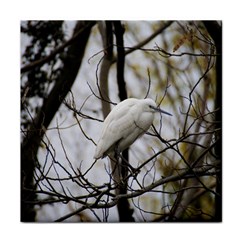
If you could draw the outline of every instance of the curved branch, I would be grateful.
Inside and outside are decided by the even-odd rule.
[[[125,56],[131,53],[136,50],[140,50],[142,46],[146,45],[149,42],[153,39],[159,34],[160,34],[174,22],[175,21],[169,21],[163,26],[162,26],[153,33],[148,37],[139,43],[132,47],[131,48],[126,47],[124,48],[129,50],[125,51]],[[112,62],[113,63],[115,63],[117,60],[115,57]]]
[[[99,203],[98,199],[95,203],[86,204],[80,208],[75,211],[64,216],[56,220],[58,223],[58,221],[62,221],[79,213],[86,209],[100,209],[111,208],[115,206],[116,206],[120,199],[128,199],[137,197],[145,193],[150,191],[159,186],[167,183],[177,181],[183,179],[195,178],[195,175],[202,176],[211,176],[216,175],[217,172],[207,172],[213,167],[209,167],[202,170],[196,171],[195,170],[195,174],[185,171],[182,173],[176,175],[163,178],[148,186],[140,190],[126,194],[120,194],[113,198],[111,202],[105,203]]]
[[[99,28],[102,38],[104,50],[104,55],[102,59],[102,62],[100,72],[100,80],[99,78],[100,84],[99,91],[101,98],[102,108],[104,119],[105,119],[111,110],[110,106],[109,97],[108,80],[108,76],[111,65],[111,63],[113,55],[113,37],[112,26],[111,22],[106,21],[105,24],[101,22],[98,24]],[[99,85],[98,81],[97,83],[97,87]]]

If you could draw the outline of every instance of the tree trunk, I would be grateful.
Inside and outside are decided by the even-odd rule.
[[[63,67],[61,76],[56,81],[56,83],[49,95],[44,101],[41,109],[35,119],[33,119],[29,132],[25,136],[21,145],[21,221],[27,222],[31,222],[35,221],[35,211],[34,206],[32,203],[37,197],[35,193],[36,187],[34,183],[34,170],[37,163],[38,165],[37,157],[37,153],[40,143],[45,132],[62,102],[65,97],[71,88],[76,78],[83,58],[86,46],[90,33],[91,29],[95,22],[78,22],[74,30],[74,34],[78,32],[80,29],[84,29],[80,35],[72,42],[67,51],[66,56],[63,61]]]
[[[113,24],[115,32],[117,49],[117,80],[119,92],[119,95],[120,101],[127,99],[127,95],[126,86],[124,78],[125,53],[124,48],[124,42],[123,37],[125,29],[123,27],[120,21],[114,21]],[[119,201],[117,206],[118,208],[120,222],[133,222],[135,221],[133,217],[132,218],[133,211],[130,207],[130,205],[128,201],[128,199],[122,198]],[[122,153],[124,158],[127,163],[127,165],[122,162],[121,167],[121,174],[123,179],[127,177],[128,171],[128,166],[129,162],[128,149],[127,149]],[[126,181],[121,185],[120,190],[120,194],[126,194],[127,192],[127,186],[128,182]]]
[[[222,126],[222,27],[215,21],[204,21],[204,24],[209,34],[214,41],[216,47],[216,51],[219,56],[216,57],[216,92],[215,109],[219,109],[216,113],[216,128],[221,128]],[[217,179],[216,184],[216,192],[220,194],[215,196],[215,220],[218,221],[222,221],[222,173],[221,171],[217,174],[216,179]],[[221,140],[217,142],[215,149],[215,153],[218,157],[221,162],[222,160],[222,131],[218,131],[218,136],[216,136],[216,138]],[[222,169],[222,165],[221,163],[221,168],[219,169]]]

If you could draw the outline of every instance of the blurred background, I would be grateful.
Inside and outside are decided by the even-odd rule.
[[[221,37],[222,31],[220,21],[21,21],[21,221],[41,222],[63,221],[74,222],[119,222],[126,215],[131,216],[131,221],[142,222],[191,221],[221,221],[222,188],[221,161],[222,147],[221,143],[222,63],[221,55],[222,45]],[[129,97],[141,99],[147,97],[154,99],[164,110],[172,113],[172,117],[156,115],[152,128],[129,148],[128,153],[129,162],[134,167],[140,167],[140,173],[136,176],[131,175],[127,178],[126,195],[122,197],[127,205],[118,202],[112,194],[109,160],[105,158],[97,161],[93,159],[96,144],[98,140],[104,118],[115,104]]]

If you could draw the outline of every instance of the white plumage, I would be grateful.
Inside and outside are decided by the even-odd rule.
[[[94,158],[97,159],[104,157],[109,154],[112,154],[117,149],[119,153],[127,148],[139,137],[145,132],[147,131],[153,122],[154,117],[154,113],[157,111],[170,115],[171,114],[162,110],[157,108],[156,103],[151,99],[140,99],[130,98],[121,102],[113,108],[105,120],[103,124],[103,128],[97,145],[95,153]]]

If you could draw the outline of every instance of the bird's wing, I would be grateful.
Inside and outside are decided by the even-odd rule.
[[[98,159],[99,158],[103,157],[110,149],[111,151],[113,146],[122,139],[127,137],[135,128],[136,127],[134,123],[134,117],[132,113],[130,107],[127,111],[120,106],[119,108],[114,108],[105,120],[103,128],[95,153],[94,158]]]

